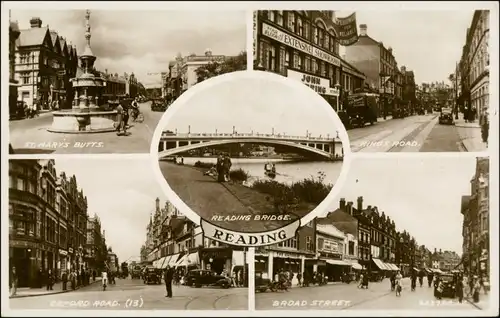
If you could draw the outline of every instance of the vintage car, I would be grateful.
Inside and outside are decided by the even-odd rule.
[[[154,111],[160,111],[162,112],[166,110],[167,108],[167,103],[164,99],[158,98],[151,100],[151,110]]]
[[[255,284],[255,291],[264,292],[268,291],[266,290],[271,288],[271,283],[272,283],[270,279],[265,277],[266,276],[265,273],[261,272],[255,272],[254,278]]]
[[[454,123],[452,111],[450,108],[443,108],[439,117],[439,124],[444,124],[453,125]]]
[[[212,271],[208,270],[204,270],[196,269],[197,270],[192,270],[188,272],[184,278],[186,286],[193,286],[198,288],[204,286],[218,286],[223,288],[227,288],[231,287],[231,282],[229,278],[222,275],[219,275]]]
[[[442,291],[440,297],[453,298],[457,297],[456,296],[456,292],[455,288],[456,284],[456,276],[450,273],[440,274],[439,278],[442,283]]]
[[[149,283],[157,284],[161,284],[162,276],[161,270],[155,268],[151,266],[149,266],[145,268],[143,282],[144,280],[144,284],[151,284]]]

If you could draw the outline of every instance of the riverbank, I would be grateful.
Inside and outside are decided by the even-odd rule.
[[[254,220],[256,215],[277,215],[276,208],[270,196],[245,186],[239,181],[233,181],[222,183],[217,182],[215,178],[204,174],[207,169],[184,165],[180,165],[166,161],[160,161],[160,169],[164,177],[171,188],[180,198],[189,207],[202,218],[215,225],[226,229],[243,232],[260,232],[272,230],[286,226],[312,210],[309,205],[295,211],[288,212],[289,220],[258,221]],[[220,217],[239,216],[236,221],[220,220]],[[242,219],[243,215],[249,219]]]

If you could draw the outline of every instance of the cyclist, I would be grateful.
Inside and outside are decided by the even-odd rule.
[[[138,105],[137,98],[136,98],[132,101],[131,106],[132,114],[133,121],[135,121],[139,115],[140,113],[139,107]]]

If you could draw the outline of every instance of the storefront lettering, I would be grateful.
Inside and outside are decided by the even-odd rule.
[[[255,234],[247,233],[241,233],[232,231],[218,227],[202,219],[201,224],[202,229],[205,236],[220,242],[233,245],[246,246],[262,246],[275,244],[286,240],[295,236],[297,230],[300,226],[300,221],[297,221],[282,228],[264,233]]]
[[[329,87],[330,85],[330,81],[329,79],[311,75],[288,69],[287,72],[287,77],[300,81],[312,89],[316,92],[323,95],[338,96],[338,90]]]
[[[340,66],[340,60],[332,55],[303,41],[298,39],[283,32],[263,22],[262,27],[262,34],[268,37],[313,56],[336,66]]]

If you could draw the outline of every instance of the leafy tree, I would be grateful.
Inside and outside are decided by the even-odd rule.
[[[203,66],[200,66],[195,72],[197,76],[197,84],[209,78],[228,73],[247,69],[247,55],[246,51],[242,51],[236,56],[227,58],[222,62],[213,61]]]

